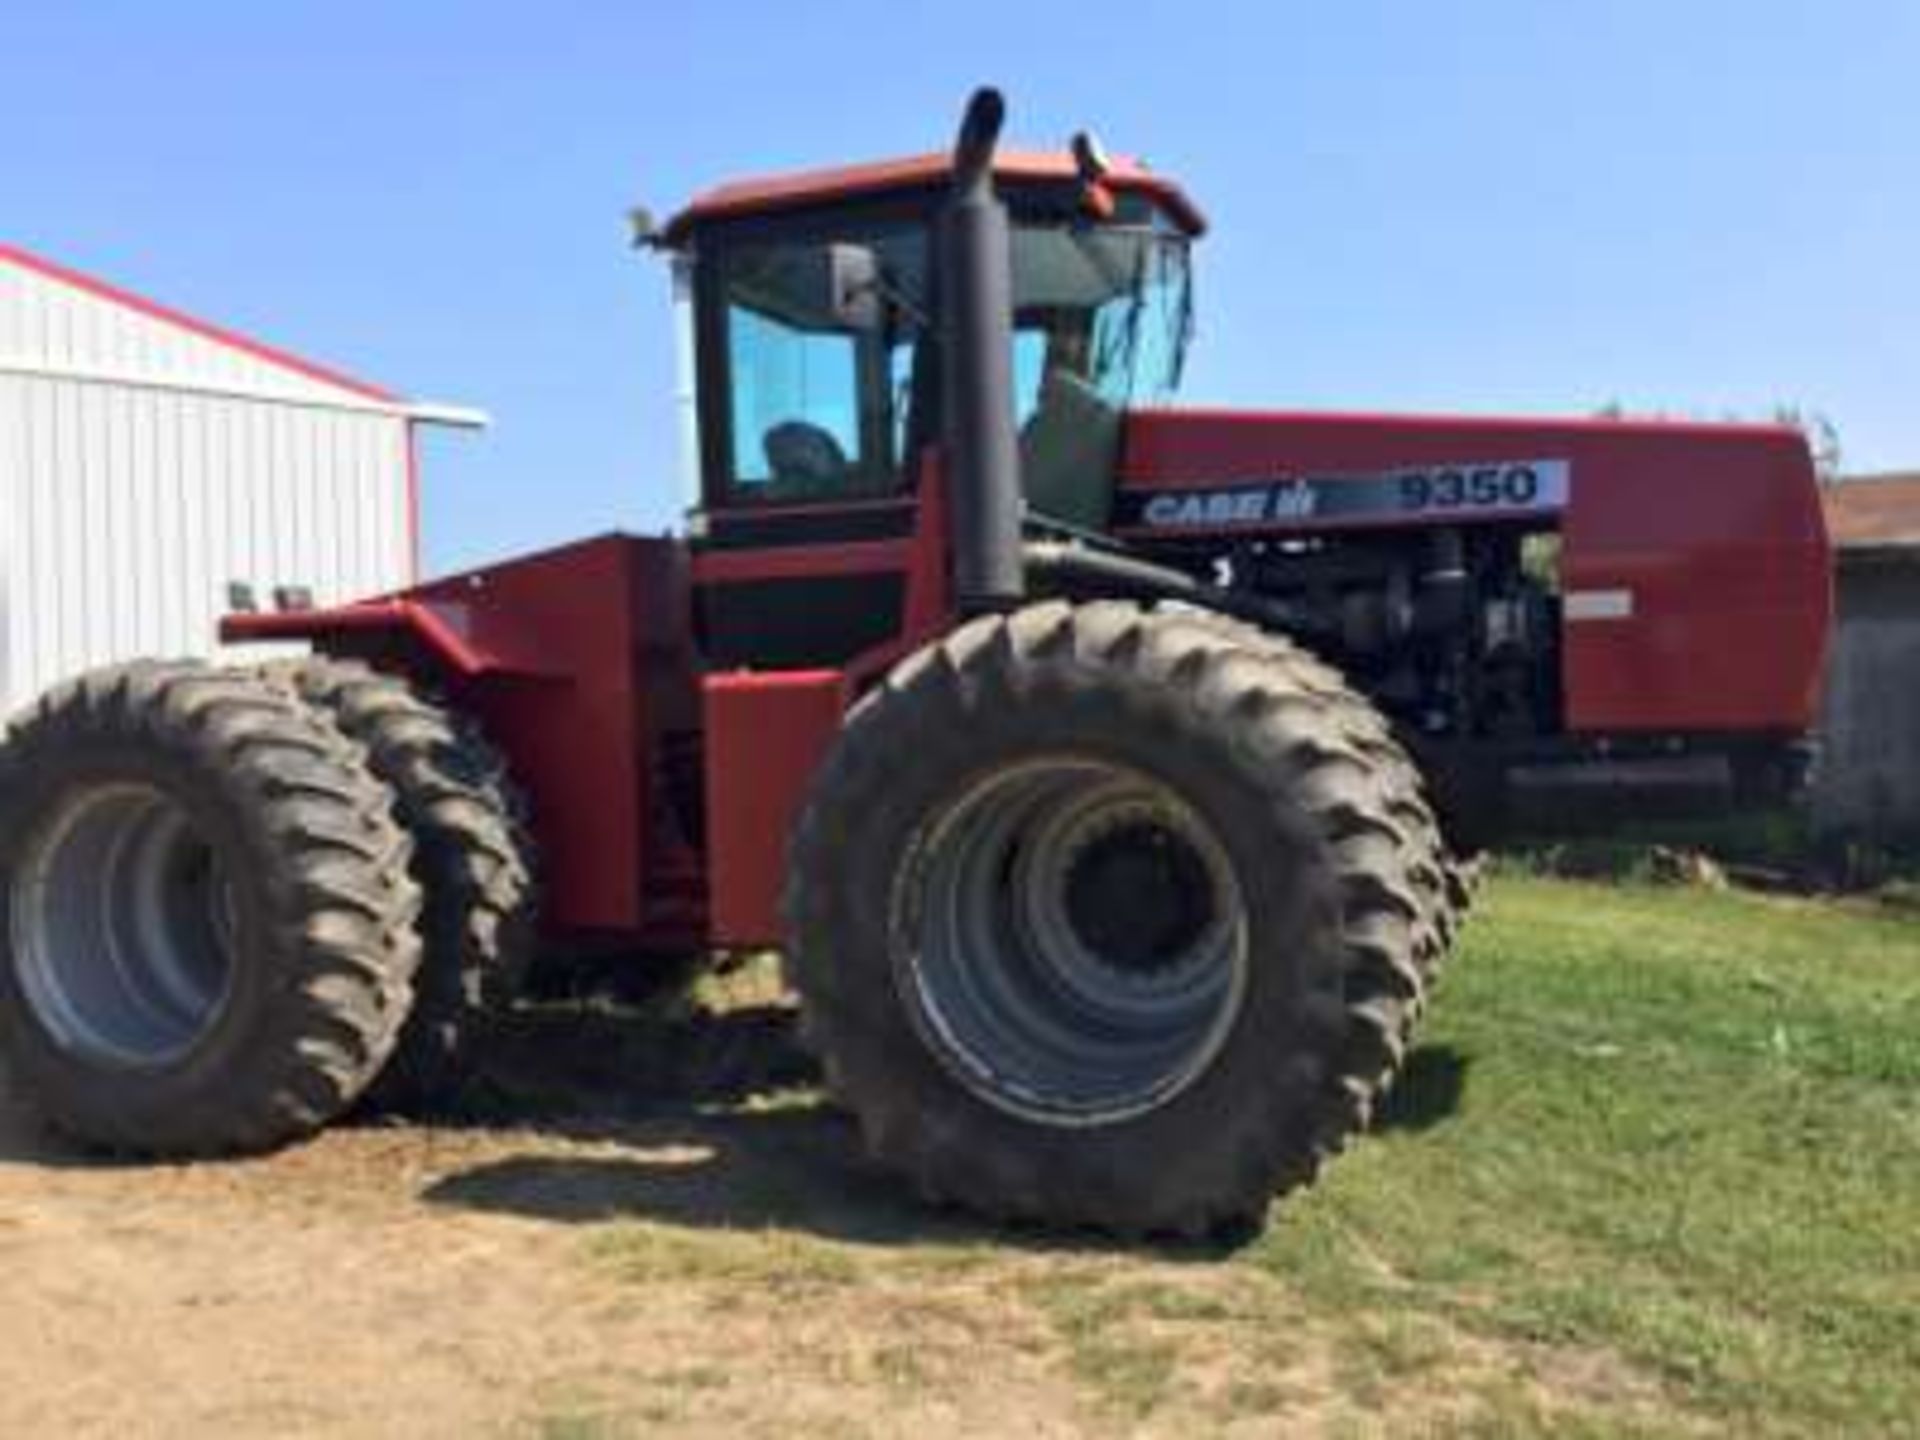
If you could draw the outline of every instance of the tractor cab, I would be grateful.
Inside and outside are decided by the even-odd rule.
[[[689,527],[696,553],[782,550],[776,574],[758,575],[736,555],[721,579],[698,587],[705,650],[719,663],[836,664],[901,632],[906,594],[898,555],[842,547],[903,539],[916,531],[930,451],[942,438],[940,219],[954,180],[951,156],[730,185],[698,198],[655,238],[673,254],[693,376],[685,452],[697,471]],[[1133,163],[1107,161],[1084,139],[1074,153],[996,156],[991,179],[1007,211],[1011,285],[1009,373],[1021,492],[1032,523],[1103,532],[1111,523],[1124,412],[1170,399],[1180,379],[1193,319],[1189,248],[1205,221],[1177,187]],[[809,547],[822,573],[812,575],[796,547]]]

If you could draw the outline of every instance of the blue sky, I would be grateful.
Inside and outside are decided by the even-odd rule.
[[[1200,258],[1200,326],[1188,390],[1196,400],[1270,406],[1577,413],[1606,402],[1717,415],[1797,402],[1837,421],[1852,469],[1920,467],[1920,5],[1908,0],[1615,3],[1102,3],[605,3],[11,3],[0,67],[0,236],[411,393],[489,408],[495,430],[433,444],[426,479],[427,559],[437,569],[616,526],[657,530],[676,520],[671,344],[663,269],[623,249],[623,211],[640,200],[663,212],[720,178],[942,147],[968,88],[989,79],[1007,90],[1016,139],[1053,144],[1083,124],[1184,180],[1215,222]]]

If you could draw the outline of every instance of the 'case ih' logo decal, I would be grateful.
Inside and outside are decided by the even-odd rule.
[[[1570,463],[1563,459],[1474,465],[1421,466],[1374,473],[1299,477],[1223,488],[1122,492],[1120,524],[1161,528],[1213,528],[1397,517],[1435,517],[1554,512],[1565,508],[1570,490]]]

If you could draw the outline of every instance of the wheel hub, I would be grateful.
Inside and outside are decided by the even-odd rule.
[[[10,897],[12,950],[20,988],[44,1030],[62,1049],[116,1068],[152,1068],[174,1063],[192,1050],[218,1019],[232,981],[236,922],[233,890],[212,846],[179,802],[147,784],[118,783],[88,788],[70,797],[42,822],[15,874]]]
[[[1180,963],[1206,932],[1212,920],[1212,889],[1204,860],[1180,833],[1150,821],[1128,823],[1089,842],[1074,859],[1067,875],[1065,901],[1069,921],[1081,942],[1116,969],[1148,976]]]
[[[942,1063],[975,1093],[998,1107],[1043,1123],[1078,1126],[1114,1123],[1162,1106],[1206,1072],[1238,1013],[1245,985],[1247,925],[1240,889],[1225,850],[1209,824],[1166,784],[1137,770],[1102,761],[1065,757],[1020,763],[972,785],[921,829],[900,872],[893,903],[896,976],[918,1026]]]

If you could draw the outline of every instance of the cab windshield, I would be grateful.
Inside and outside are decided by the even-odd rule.
[[[914,446],[931,432],[927,354],[938,333],[929,315],[931,282],[926,227],[898,220],[867,227],[729,243],[711,260],[720,288],[708,335],[720,373],[711,392],[727,399],[710,413],[718,431],[709,455],[718,503],[806,501],[896,494],[911,483]],[[1169,400],[1181,378],[1192,312],[1187,240],[1145,207],[1119,222],[1096,227],[1029,217],[1012,227],[1013,369],[1023,477],[1029,502],[1041,512],[1088,524],[1102,520],[1124,413]],[[868,274],[859,291],[871,302],[857,318],[835,290],[834,270],[857,261]]]
[[[1020,419],[1024,424],[1039,407],[1047,386],[1064,378],[1084,386],[1114,410],[1167,403],[1180,383],[1192,324],[1191,272],[1186,237],[1157,226],[1093,228],[1020,224],[1013,235],[1015,378]]]
[[[1023,494],[1033,515],[1088,530],[1106,528],[1126,411],[1170,401],[1180,381],[1193,319],[1187,239],[1155,223],[1101,227],[1018,225],[1013,234],[1014,342],[1013,365]]]

